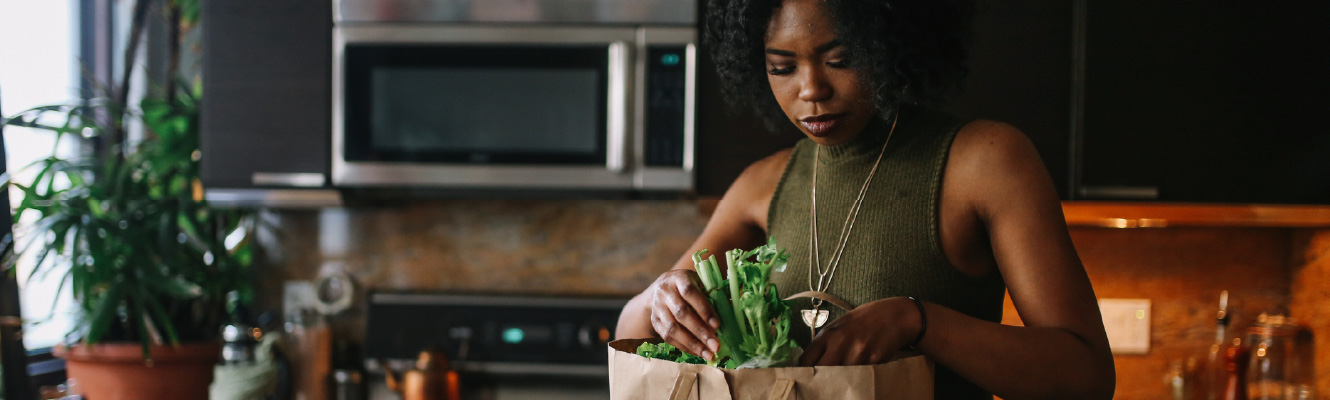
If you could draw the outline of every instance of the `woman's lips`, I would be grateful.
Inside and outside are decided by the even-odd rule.
[[[836,126],[843,114],[824,114],[800,119],[800,123],[804,126],[808,133],[816,137],[822,137],[828,135]]]

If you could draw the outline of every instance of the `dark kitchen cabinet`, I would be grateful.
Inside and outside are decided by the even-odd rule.
[[[203,0],[202,6],[204,99],[201,120],[202,181],[207,188],[249,188],[324,187],[328,185],[331,130],[332,3],[327,1]]]
[[[1330,2],[1305,0],[1271,3],[1220,1],[1085,0],[1084,111],[1077,199],[1155,199],[1165,201],[1202,202],[1330,204],[1330,81]]]
[[[958,92],[944,104],[943,108],[957,115],[1005,122],[1023,131],[1034,144],[1062,198],[1069,199],[1069,178],[1072,99],[1073,31],[1073,2],[1062,0],[982,0],[976,2],[973,26],[973,36],[968,57],[969,73]]]

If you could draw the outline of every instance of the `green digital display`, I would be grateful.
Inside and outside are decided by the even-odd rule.
[[[522,342],[526,336],[524,330],[515,327],[505,329],[502,333],[502,340],[506,343],[513,344],[517,344]]]
[[[661,63],[666,66],[674,66],[679,64],[680,60],[680,55],[673,53],[669,53],[661,56]]]

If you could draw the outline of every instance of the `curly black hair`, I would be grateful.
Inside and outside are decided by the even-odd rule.
[[[971,32],[973,2],[965,0],[819,0],[829,10],[852,67],[859,70],[881,118],[889,118],[900,104],[927,104],[936,102],[954,90],[968,71],[965,61]],[[722,93],[733,105],[751,108],[773,132],[789,129],[789,125],[773,95],[766,76],[765,59],[765,36],[770,19],[783,0],[708,0],[703,38],[717,67]]]

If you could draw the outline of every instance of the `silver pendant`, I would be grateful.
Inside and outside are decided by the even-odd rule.
[[[821,328],[827,321],[829,317],[829,310],[819,310],[815,308],[813,309],[801,310],[801,315],[804,323],[808,326],[813,329]]]

